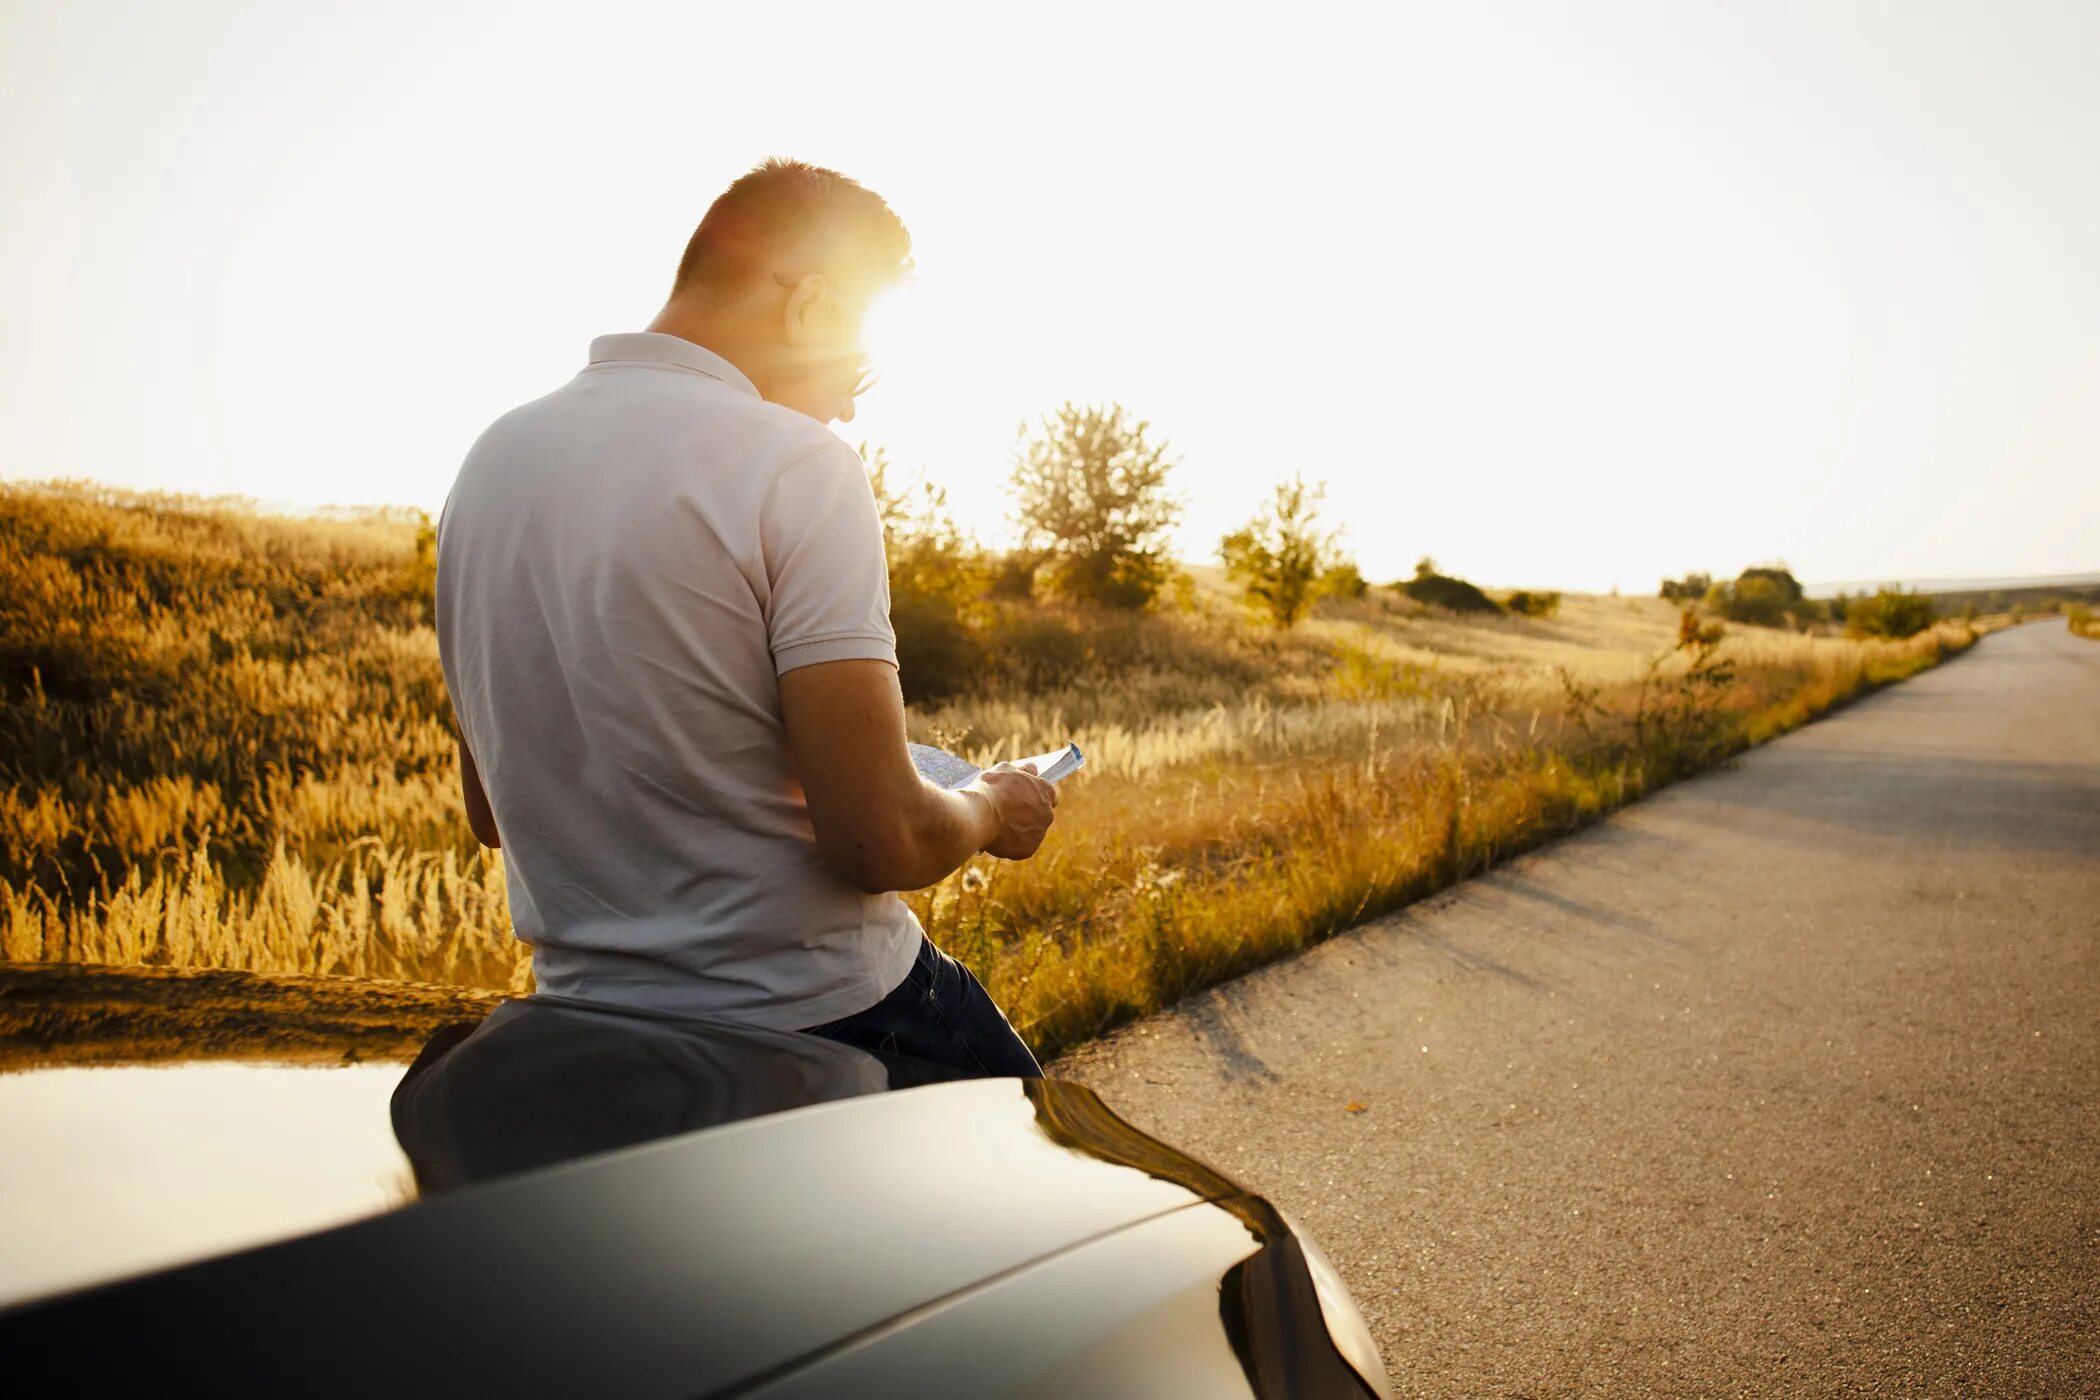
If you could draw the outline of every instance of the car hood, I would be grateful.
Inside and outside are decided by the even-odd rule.
[[[1154,1217],[1243,1194],[1231,1180],[1118,1120],[1088,1089],[1055,1081],[941,1080],[941,1072],[804,1036],[699,1022],[641,1019],[579,1004],[528,997],[433,1042],[394,1095],[395,1128],[425,1196],[391,1212],[331,1230],[43,1301],[0,1316],[9,1351],[65,1358],[70,1376],[114,1336],[186,1372],[306,1394],[384,1389],[413,1373],[418,1391],[454,1386],[528,1394],[587,1393],[609,1373],[625,1388],[696,1396],[739,1388],[955,1293]]]

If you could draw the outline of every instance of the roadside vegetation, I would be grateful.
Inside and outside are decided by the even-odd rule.
[[[1089,756],[1039,857],[1017,865],[980,857],[936,887],[905,896],[936,941],[972,966],[1043,1055],[1461,878],[1970,645],[1974,626],[1930,619],[1905,634],[1840,635],[1840,623],[1777,583],[1779,627],[1729,621],[1745,583],[1671,600],[1485,591],[1424,561],[1410,580],[1370,586],[1319,515],[1320,489],[1294,478],[1220,548],[1219,567],[1178,565],[1164,553],[1173,457],[1149,427],[1122,409],[1064,406],[1017,446],[1013,470],[1024,543],[1009,555],[986,552],[949,522],[940,492],[867,450],[891,552],[893,608],[913,736],[988,762],[1075,739]],[[468,834],[430,614],[433,536],[413,511],[282,520],[234,503],[50,483],[0,486],[0,957],[11,961],[212,968],[529,989],[529,951],[509,936],[501,860]]]
[[[1300,476],[1277,484],[1272,497],[1249,524],[1222,539],[1219,552],[1227,578],[1240,587],[1248,607],[1279,628],[1288,628],[1302,620],[1322,596],[1361,597],[1368,587],[1355,567],[1339,550],[1339,532],[1322,527],[1316,518],[1325,484],[1308,486]]]

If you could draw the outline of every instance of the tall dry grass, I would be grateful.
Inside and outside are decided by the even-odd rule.
[[[342,856],[317,869],[277,847],[253,884],[235,885],[203,839],[187,851],[171,848],[154,861],[130,868],[121,883],[78,900],[63,901],[32,883],[19,890],[0,880],[0,956],[11,961],[64,961],[116,965],[209,967],[457,984],[529,991],[529,955],[510,934],[501,863],[479,853],[463,862],[453,850],[402,852],[370,836],[361,838]]]
[[[1294,634],[1254,628],[1201,588],[1177,613],[1137,619],[1018,607],[999,619],[997,685],[911,713],[913,734],[990,760],[1077,739],[1090,757],[1042,854],[1025,864],[979,858],[935,887],[906,896],[935,940],[970,964],[1044,1054],[1443,885],[1966,646],[1974,633],[1951,624],[1902,644],[1748,631],[1719,643],[1728,683],[1700,688],[1698,647],[1679,647],[1678,613],[1657,601],[1569,597],[1551,618],[1455,619],[1381,591],[1331,602]],[[467,834],[428,608],[428,559],[413,517],[381,514],[326,521],[274,520],[236,502],[125,494],[76,484],[0,486],[0,958],[218,967],[530,988],[529,949],[510,936],[500,860]],[[1667,727],[1653,718],[1695,688],[1698,704]]]
[[[1952,625],[1904,642],[1859,643],[1768,634],[1725,642],[1737,679],[1701,719],[1697,741],[1633,739],[1639,678],[1602,681],[1590,725],[1544,706],[1544,683],[1520,674],[1495,692],[1269,707],[1256,703],[1163,721],[1134,735],[1112,728],[1092,733],[1103,757],[1099,772],[1060,803],[1059,840],[1027,864],[978,861],[932,889],[907,896],[935,941],[969,963],[1034,1044],[1050,1052],[1463,878],[1682,776],[1927,667],[1974,642],[1974,632]],[[1057,712],[1031,714],[1009,702],[993,712],[1026,737],[980,751],[982,759],[1037,747],[1059,732]],[[1682,673],[1682,661],[1662,668],[1661,684]]]

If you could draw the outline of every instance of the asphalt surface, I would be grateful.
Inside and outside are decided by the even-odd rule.
[[[1402,1396],[2100,1396],[2100,647],[2051,620],[1990,635],[1967,654],[1438,897],[1186,1003],[1068,1056],[1051,1071],[1092,1085],[1125,1117],[1229,1171],[1307,1225],[1353,1287]]]

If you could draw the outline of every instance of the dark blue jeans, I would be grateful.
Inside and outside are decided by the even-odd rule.
[[[876,1005],[854,1014],[803,1031],[868,1051],[906,1056],[984,1077],[1042,1077],[1042,1070],[1034,1056],[972,973],[923,937],[917,958],[904,979]]]

